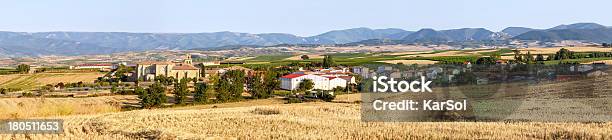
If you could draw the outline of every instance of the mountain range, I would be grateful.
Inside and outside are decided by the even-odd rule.
[[[266,46],[282,44],[345,44],[363,41],[378,42],[386,42],[383,40],[392,40],[403,43],[454,42],[471,41],[504,40],[508,39],[550,41],[565,40],[583,40],[597,42],[612,42],[612,28],[593,23],[578,23],[567,25],[561,25],[548,29],[535,29],[523,27],[510,27],[496,33],[483,28],[468,28],[445,30],[424,29],[414,32],[395,28],[381,29],[359,28],[329,31],[315,36],[303,37],[282,33],[270,33],[256,34],[232,32],[197,33],[138,33],[116,32],[39,32],[35,33],[17,32],[0,32],[0,55],[17,56],[26,55],[30,56],[47,55],[69,55],[104,54],[116,52],[137,51],[160,49],[181,49],[210,48],[237,45],[255,45]]]

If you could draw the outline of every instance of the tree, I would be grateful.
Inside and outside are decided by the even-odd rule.
[[[116,85],[113,85],[110,90],[110,92],[114,94],[117,93],[118,90]]]
[[[301,58],[303,60],[308,60],[309,58],[309,56],[307,55],[302,55]]]
[[[140,98],[140,103],[142,108],[151,108],[153,105],[153,100],[151,95],[146,91],[142,88],[141,87],[137,87],[135,90],[135,92],[138,96],[139,100]]]
[[[322,66],[327,68],[328,67],[334,67],[336,65],[334,59],[333,61],[333,57],[329,55],[325,55],[324,57]]]
[[[536,57],[536,61],[545,61],[544,56],[542,54],[538,54]]]
[[[238,70],[229,70],[231,71],[226,71],[219,79],[215,88],[217,92],[217,99],[222,102],[226,101],[239,99],[242,97],[242,93],[244,92],[245,75],[244,71]]]
[[[557,52],[556,52],[555,56],[555,60],[569,59],[573,56],[573,52],[567,49],[563,48],[562,48]]]
[[[299,84],[298,88],[300,92],[301,91],[306,91],[310,90],[314,88],[314,82],[310,79],[303,79]]]
[[[208,89],[208,85],[205,83],[197,83],[195,87],[194,102],[199,103],[207,103],[210,97],[210,96],[207,91]]]
[[[175,83],[174,86],[174,90],[173,92],[175,99],[176,104],[184,104],[186,99],[186,96],[188,92],[188,90],[187,83],[191,80],[187,78],[183,78],[185,79],[181,79],[180,82]]]
[[[491,57],[484,57],[477,59],[476,64],[483,65],[489,65],[496,64],[496,59]]]
[[[202,64],[198,64],[200,65],[200,77],[206,77],[206,69],[205,65]]]
[[[265,76],[264,79],[264,83],[265,89],[264,87],[265,92],[268,96],[273,94],[275,89],[277,89],[280,87],[280,83],[281,83],[278,78],[278,74],[279,75],[276,71],[268,71]]]
[[[217,74],[212,74],[214,75],[210,75],[208,79],[211,85],[217,85],[217,84],[219,80],[219,75]]]
[[[26,64],[22,64],[18,65],[16,70],[20,73],[28,73],[30,70],[30,66]]]
[[[262,80],[261,75],[258,74],[249,79],[249,80],[247,83],[249,89],[249,93],[251,93],[252,97],[258,99],[268,98],[269,97],[269,93],[267,92],[265,84]]]
[[[167,102],[166,92],[166,88],[161,84],[156,82],[157,83],[152,84],[147,90],[147,92],[151,98],[151,105],[154,106],[161,106],[165,103]]]
[[[56,88],[57,87],[60,89],[64,89],[65,88],[65,84],[63,82],[59,82],[61,83],[56,84]]]
[[[514,56],[514,60],[518,62],[522,62],[523,60],[522,61],[522,56],[519,50],[518,49],[514,49],[516,50],[513,50]]]
[[[525,63],[530,64],[533,62],[534,62],[534,60],[533,56],[530,52],[529,50],[526,55],[525,53],[524,59]]]
[[[555,55],[553,54],[549,54],[546,59],[546,61],[549,61],[554,59]]]
[[[165,86],[171,85],[173,81],[173,78],[164,76],[165,75],[159,75],[161,76],[156,76],[155,79],[155,81]]]

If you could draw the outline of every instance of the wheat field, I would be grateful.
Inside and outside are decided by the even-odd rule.
[[[48,134],[42,135],[0,134],[0,139],[96,139],[208,139],[212,138],[229,139],[612,139],[612,123],[575,123],[505,122],[361,122],[359,104],[347,103],[316,103],[287,104],[241,107],[203,109],[173,110],[164,109],[142,110],[94,115],[82,115],[58,117],[65,120],[65,133],[58,135]]]
[[[103,73],[95,72],[90,72],[86,73],[47,73],[25,74],[0,75],[0,88],[17,88],[26,90],[31,89],[49,84],[56,84],[61,82],[66,83],[75,83],[77,82],[92,83],[99,77],[103,76]]]
[[[118,96],[90,97],[88,98],[13,98],[0,98],[0,119],[14,119],[40,117],[51,117],[85,114],[96,114],[120,111],[122,105],[128,103],[134,104],[138,102],[136,95],[120,95]]]
[[[37,116],[33,118],[56,118],[65,120],[64,134],[0,134],[0,139],[612,139],[612,122],[539,122],[519,121],[485,122],[362,122],[361,117],[361,94],[340,95],[332,102],[314,102],[290,104],[283,104],[282,99],[277,98],[230,103],[179,107],[175,108],[149,109],[119,112],[111,109],[105,110],[103,106],[95,112],[75,112],[71,114],[57,114]],[[561,89],[574,89],[581,90],[583,81],[552,83],[529,88],[529,92],[537,93],[539,98],[556,98],[561,95],[566,95]],[[580,106],[564,106],[567,100],[549,100],[544,107],[535,100],[526,100],[523,105],[519,116],[509,116],[519,118],[523,116],[541,118],[542,116],[527,111],[535,106],[560,113],[564,110],[580,109]],[[603,110],[610,110],[609,94],[605,94],[606,98],[599,100],[592,98],[580,98],[574,102],[583,103],[607,103],[599,105],[589,106]],[[87,102],[92,103],[106,103],[109,97],[97,97],[93,98],[59,99],[46,102],[53,103],[69,102],[63,100],[73,100],[74,104]],[[38,101],[34,98],[27,99],[6,99],[0,100],[0,106],[13,106],[22,102],[32,103]],[[82,107],[71,106],[78,110],[96,110]],[[27,108],[20,111],[35,111]]]

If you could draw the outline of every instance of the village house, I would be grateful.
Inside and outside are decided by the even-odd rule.
[[[365,67],[353,67],[353,73],[354,73],[358,75],[359,75],[365,79],[366,78],[370,78],[369,72],[369,68]]]
[[[346,68],[340,69],[333,69],[317,69],[310,71],[300,71],[280,77],[281,83],[281,89],[290,90],[294,90],[299,88],[299,83],[305,79],[309,79],[313,81],[314,85],[313,89],[328,90],[332,90],[337,87],[341,87],[345,88],[350,84],[356,84],[355,77],[350,75],[351,73]]]
[[[220,61],[210,61],[208,62],[202,62],[201,65],[206,66],[216,66],[220,65]]]
[[[200,74],[200,70],[192,65],[191,56],[188,55],[186,59],[184,59],[182,63],[162,62],[157,62],[153,61],[143,62],[137,63],[136,70],[136,74],[134,75],[137,80],[150,81],[154,81],[157,76],[161,76],[172,77],[179,79],[188,78],[199,78]]]

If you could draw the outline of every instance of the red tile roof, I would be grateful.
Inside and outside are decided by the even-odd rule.
[[[303,76],[306,74],[289,74],[281,77],[282,78],[286,78],[291,79]]]
[[[327,79],[332,80],[338,77],[334,77],[330,76],[325,78],[329,78]]]
[[[197,70],[199,69],[195,67],[190,65],[179,65],[175,66],[171,69],[176,70]]]
[[[348,81],[352,81],[350,80],[354,77],[350,76],[340,76],[338,77]]]

